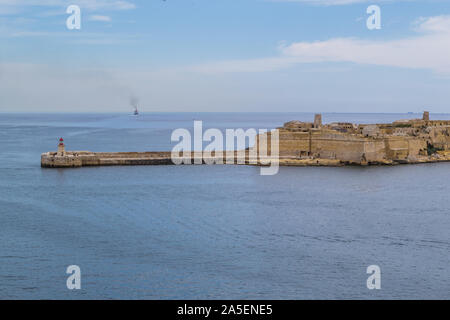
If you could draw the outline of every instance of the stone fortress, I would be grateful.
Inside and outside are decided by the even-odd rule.
[[[322,118],[321,114],[316,114],[313,122],[292,121],[285,123],[283,127],[279,128],[279,145],[280,165],[370,165],[416,163],[450,161],[450,121],[432,121],[428,112],[424,112],[422,119],[404,120],[396,121],[390,124],[368,124],[338,123],[322,124]],[[268,139],[269,134],[258,136],[258,139]]]
[[[292,121],[285,123],[283,127],[277,129],[279,136],[278,146],[279,150],[279,156],[276,160],[281,166],[332,166],[355,165],[387,165],[450,161],[450,121],[436,120],[430,120],[429,112],[424,112],[422,119],[402,120],[396,121],[390,124],[368,124],[338,123],[322,124],[322,115],[316,114],[313,122]],[[171,152],[133,152],[99,153],[87,151],[66,151],[63,139],[61,137],[57,152],[48,152],[41,155],[41,166],[51,168],[122,165],[172,165]],[[272,132],[256,136],[255,146],[245,151],[245,160],[242,164],[260,164],[263,157],[272,157],[271,147]],[[206,156],[199,152],[192,152],[192,161],[200,159],[200,163],[205,163]],[[258,159],[250,162],[250,156],[256,154]],[[219,151],[215,153],[225,158],[226,154]],[[266,150],[258,149],[259,144],[264,145]],[[234,151],[235,160],[238,151]]]

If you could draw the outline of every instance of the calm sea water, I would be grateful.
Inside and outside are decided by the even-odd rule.
[[[205,127],[228,128],[272,128],[292,119],[312,121],[313,114],[254,114],[150,113],[135,117],[119,114],[0,114],[0,299],[101,299],[212,299],[312,299],[431,298],[450,299],[450,163],[388,167],[303,168],[285,167],[276,176],[259,176],[259,168],[243,166],[158,166],[61,169],[40,169],[40,153],[56,149],[57,138],[63,136],[69,150],[121,151],[171,150],[170,134],[174,128],[192,129],[194,119],[203,120]],[[324,114],[324,121],[386,122],[420,115],[376,114]],[[82,290],[72,292],[66,288],[66,267],[77,264],[82,270]],[[382,274],[382,290],[368,290],[366,268],[373,264],[380,265]],[[431,115],[435,118],[450,119],[450,115]]]

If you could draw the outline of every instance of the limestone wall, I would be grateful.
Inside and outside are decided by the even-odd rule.
[[[81,159],[78,157],[72,155],[58,156],[54,153],[46,153],[41,155],[41,166],[44,167],[52,168],[73,167],[80,167],[83,165]]]
[[[450,148],[450,126],[448,127],[430,127],[429,130],[429,142],[435,147],[440,148],[438,149],[449,150]]]
[[[353,162],[358,163],[362,161],[364,152],[364,144],[365,140],[363,138],[352,135],[348,135],[333,131],[322,130],[324,131],[312,132],[311,149],[312,156],[316,158],[337,159],[348,162]]]
[[[361,134],[352,134],[326,129],[312,129],[307,132],[297,132],[290,130],[279,129],[279,154],[281,158],[288,158],[303,159],[307,158],[318,159],[340,160],[345,163],[361,164],[372,163],[386,163],[390,161],[405,161],[409,159],[417,159],[426,155],[427,145],[426,140],[422,137],[417,137],[403,134],[395,135],[377,134],[373,136],[369,136]],[[270,140],[266,134],[257,136],[256,142],[262,141],[263,145],[267,145]],[[266,152],[270,153],[270,142],[269,144]]]

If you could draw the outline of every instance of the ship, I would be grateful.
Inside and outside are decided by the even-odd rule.
[[[136,116],[139,115],[138,106],[138,99],[135,97],[131,97],[130,99],[130,103],[131,107],[135,108],[134,109],[133,114],[134,115]]]

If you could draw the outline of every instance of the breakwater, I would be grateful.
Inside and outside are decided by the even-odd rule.
[[[79,151],[62,151],[58,152],[49,152],[41,154],[41,167],[48,168],[70,168],[92,166],[115,166],[138,165],[173,165],[177,163],[171,152],[101,152]],[[243,154],[243,156],[238,154],[238,151],[224,152],[217,153],[213,152],[207,155],[202,152],[191,152],[186,155],[179,153],[178,160],[183,160],[183,164],[211,164],[216,163],[239,164],[255,164],[262,163],[258,160],[250,161],[249,152],[246,150]]]

